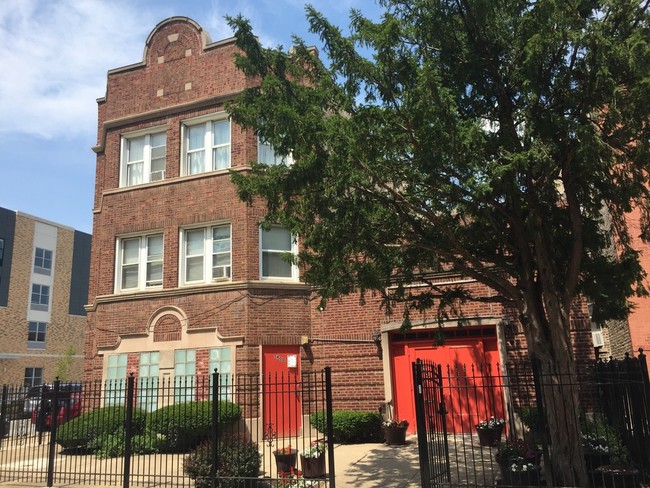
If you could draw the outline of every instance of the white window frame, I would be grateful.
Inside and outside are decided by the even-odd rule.
[[[126,292],[159,289],[163,287],[164,265],[164,235],[160,232],[156,232],[145,235],[127,236],[118,237],[116,244],[116,263],[115,292]],[[130,241],[138,241],[138,255],[137,262],[127,263],[124,262],[124,245]],[[124,270],[128,266],[133,267],[137,267],[137,282],[135,287],[123,287]],[[162,239],[162,250],[159,258],[154,259],[149,255],[150,241],[153,237]],[[148,280],[148,273],[149,267],[158,264],[160,265],[160,279],[152,280]]]
[[[47,249],[39,247],[36,247],[34,253],[34,273],[50,276],[52,270],[54,258],[54,254],[52,250]]]
[[[47,330],[48,326],[47,322],[39,321],[33,321],[29,320],[28,323],[28,338],[27,345],[28,349],[46,349],[46,344]],[[34,334],[34,339],[30,339],[30,334]],[[34,325],[35,330],[32,333],[32,325]]]
[[[25,387],[39,386],[39,385],[43,384],[43,367],[25,367],[24,384]]]
[[[232,163],[232,123],[226,112],[220,112],[184,121],[182,125],[182,174],[185,176],[194,175],[223,170],[230,168]],[[221,143],[214,143],[213,124],[228,122],[228,141]],[[190,148],[189,133],[190,135],[190,129],[202,126],[205,130],[202,147]],[[203,153],[203,167],[199,170],[191,171],[188,154],[199,154]],[[222,167],[215,167],[216,163],[213,157],[214,151],[219,149],[227,149],[227,160]]]
[[[232,280],[232,227],[230,223],[221,223],[202,227],[196,227],[181,229],[180,243],[179,286],[185,286],[230,281]],[[202,262],[202,279],[189,280],[187,275],[188,271],[188,258],[201,258]],[[220,250],[214,251],[214,230],[218,228],[228,229],[228,240],[227,251]],[[199,233],[203,232],[203,248],[189,255],[187,238],[190,233]],[[213,266],[214,258],[219,255],[227,256],[227,261],[219,265]],[[220,275],[215,276],[215,270],[221,271]],[[219,241],[224,241],[224,239],[219,239]]]
[[[160,127],[156,128],[151,128],[122,135],[121,139],[120,164],[120,187],[126,187],[149,183],[165,179],[166,173],[167,140],[165,127]],[[129,166],[136,163],[129,160],[129,145],[133,140],[144,138],[143,160],[139,160],[139,164],[143,164],[142,175],[142,181],[134,183],[129,183],[128,178],[128,173]],[[165,147],[163,159],[164,163],[162,170],[152,171],[152,162],[156,159],[160,159],[152,157],[154,149],[160,147]],[[152,146],[153,137],[162,135],[166,138],[164,146]]]
[[[294,234],[290,234],[291,243],[289,251],[277,249],[267,249],[263,248],[263,233],[266,232],[260,225],[259,230],[259,275],[261,280],[284,281],[290,281],[295,282],[299,281],[299,270],[297,265],[293,263],[286,263],[291,266],[291,275],[287,277],[283,276],[264,275],[264,253],[282,254],[286,253],[290,253],[296,256],[298,252],[298,245],[297,238]],[[273,224],[272,229],[286,229],[282,226]]]
[[[30,300],[30,309],[37,311],[49,311],[49,307],[51,296],[51,286],[38,283],[33,283],[32,286]],[[34,301],[34,297],[38,297],[36,301]]]
[[[258,162],[269,166],[280,165],[286,165],[288,166],[293,164],[293,158],[291,154],[287,156],[281,156],[276,153],[273,147],[270,143],[264,142],[258,135]]]

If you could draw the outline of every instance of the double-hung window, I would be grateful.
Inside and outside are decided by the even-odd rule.
[[[298,269],[296,265],[291,262],[291,258],[297,254],[297,245],[296,238],[285,228],[278,226],[272,226],[269,230],[260,229],[261,265],[261,279],[278,279],[298,281]]]
[[[28,321],[28,349],[45,349],[45,343],[47,327],[47,323],[43,322],[33,321]]]
[[[163,234],[157,234],[148,236],[126,237],[118,239],[118,260],[116,286],[118,291],[140,290],[162,286],[163,270]]]
[[[293,159],[291,155],[285,156],[281,156],[276,153],[272,145],[264,141],[260,138],[258,138],[258,162],[271,166],[274,165],[278,165],[282,164],[286,165],[290,165],[293,163]]]
[[[53,251],[35,247],[34,272],[40,274],[47,275],[51,275],[52,266],[53,258]]]
[[[224,224],[205,228],[187,229],[183,231],[182,243],[183,247],[182,252],[182,273],[182,284],[195,284],[226,280],[231,279],[231,224]]]
[[[231,127],[230,120],[226,118],[208,120],[197,123],[188,123],[184,128],[185,137],[184,144],[184,174],[191,175],[230,168],[231,163]]]
[[[36,284],[32,284],[31,300],[30,307],[31,310],[40,311],[49,311],[50,287],[47,285]]]
[[[124,136],[122,140],[122,159],[120,183],[122,187],[147,183],[161,180],[165,178],[166,160],[166,136],[165,132],[155,132],[157,133],[138,134],[131,136]]]

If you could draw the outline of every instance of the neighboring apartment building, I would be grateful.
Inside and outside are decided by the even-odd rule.
[[[258,226],[266,206],[239,201],[228,171],[247,171],[252,160],[273,164],[291,164],[276,158],[271,148],[230,122],[223,105],[250,83],[234,66],[233,57],[237,50],[233,38],[213,43],[206,32],[192,19],[173,17],[158,24],[147,39],[142,62],[108,71],[106,96],[98,100],[98,133],[93,243],[86,341],[86,380],[122,380],[129,372],[143,378],[183,380],[218,369],[222,373],[286,373],[333,367],[335,409],[376,409],[385,403],[399,411],[400,417],[413,418],[410,362],[419,357],[446,362],[501,362],[524,354],[526,344],[520,329],[500,306],[474,304],[465,308],[462,329],[458,320],[449,320],[444,329],[445,345],[437,345],[441,333],[433,311],[414,320],[414,329],[403,333],[400,313],[388,318],[371,297],[363,307],[358,296],[346,297],[319,312],[310,287],[301,282],[299,270],[281,258],[284,252],[295,252],[301,241],[279,225],[265,231]],[[593,355],[586,309],[576,311],[576,342],[581,345],[580,358]],[[486,287],[455,274],[439,276],[438,283],[463,284],[487,295]]]
[[[2,340],[0,344],[0,376],[3,384],[9,384],[31,386],[53,381],[57,373],[57,364],[66,364],[72,358],[67,379],[78,379],[82,376],[84,340],[83,335],[86,328],[86,313],[84,307],[87,301],[90,255],[91,235],[23,213],[0,208],[0,327],[2,331]]]

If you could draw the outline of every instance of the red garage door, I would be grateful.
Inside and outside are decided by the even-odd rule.
[[[430,361],[442,365],[443,373],[444,398],[447,411],[447,432],[460,433],[472,433],[476,424],[480,421],[491,416],[504,417],[503,397],[500,379],[497,372],[498,355],[496,337],[481,339],[450,339],[440,346],[433,346],[431,340],[423,340],[391,343],[392,374],[393,382],[392,388],[396,417],[409,420],[409,432],[416,432],[412,369],[412,363],[419,359]]]

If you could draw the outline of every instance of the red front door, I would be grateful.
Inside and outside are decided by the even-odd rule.
[[[302,417],[302,413],[300,397],[300,346],[263,346],[262,353],[264,424],[264,431],[279,438],[294,436],[300,432]]]

